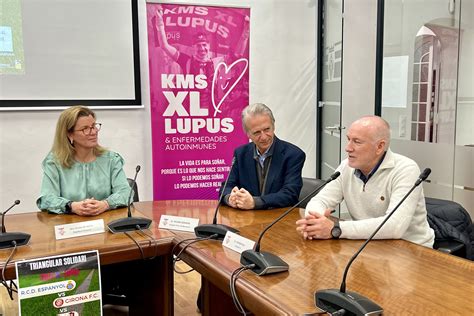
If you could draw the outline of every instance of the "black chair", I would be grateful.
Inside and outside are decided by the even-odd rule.
[[[299,198],[299,202],[307,196],[319,186],[323,184],[324,180],[313,178],[309,178],[303,177],[303,186],[300,193]],[[307,205],[311,198],[317,194],[317,192],[315,192],[309,197],[298,206],[305,209]]]
[[[433,248],[443,252],[472,260],[474,260],[474,255],[472,252],[472,245],[474,242],[474,228],[469,213],[459,204],[453,201],[433,198],[425,198],[428,221],[431,227],[435,232],[435,240]]]
[[[135,181],[135,185],[133,186],[134,194],[133,199],[132,201],[134,202],[138,202],[139,201],[139,197],[137,184]],[[133,179],[129,178],[127,178],[127,180],[130,186],[132,187],[133,183]]]

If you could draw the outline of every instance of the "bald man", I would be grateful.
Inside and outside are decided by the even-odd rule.
[[[400,201],[410,189],[418,178],[420,170],[417,164],[412,160],[404,156],[394,153],[389,149],[390,139],[390,128],[387,122],[378,116],[365,116],[352,123],[347,134],[347,143],[345,150],[348,156],[337,169],[341,173],[340,177],[330,183],[308,203],[305,213],[305,218],[296,221],[297,230],[306,239],[328,239],[333,238],[364,239],[368,238]],[[375,236],[374,239],[402,239],[428,247],[433,247],[434,233],[427,221],[425,201],[422,186],[418,186]],[[352,220],[348,221],[342,221],[329,215],[331,211],[344,200]]]

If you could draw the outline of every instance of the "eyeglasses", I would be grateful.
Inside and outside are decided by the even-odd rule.
[[[83,131],[81,132],[85,135],[90,135],[93,129],[96,131],[100,131],[102,123],[95,123],[91,126],[85,127],[79,130],[73,130],[76,131]]]

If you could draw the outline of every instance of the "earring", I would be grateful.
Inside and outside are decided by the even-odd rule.
[[[71,137],[69,140],[71,145],[74,145],[74,141]]]

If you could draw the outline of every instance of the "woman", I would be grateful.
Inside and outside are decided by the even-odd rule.
[[[41,210],[61,214],[73,213],[83,216],[94,216],[102,213],[107,210],[127,205],[130,192],[130,187],[122,167],[124,163],[123,159],[119,154],[105,149],[98,144],[98,133],[101,127],[101,123],[96,123],[96,114],[85,106],[74,106],[62,112],[57,123],[54,141],[51,152],[47,155],[42,164],[43,170],[43,177],[40,196],[37,201],[37,205]]]

